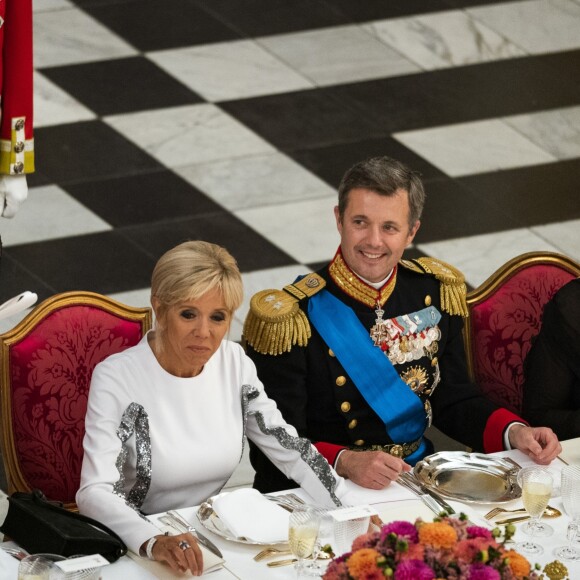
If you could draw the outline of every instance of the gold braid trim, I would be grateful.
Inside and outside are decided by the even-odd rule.
[[[417,271],[416,267],[410,267],[409,264],[418,264],[422,268],[424,272],[434,275],[436,279],[441,282],[440,287],[441,309],[452,315],[459,315],[465,318],[469,316],[466,300],[466,296],[467,290],[463,274],[457,269],[445,262],[432,258],[426,257],[422,257],[411,262],[406,260],[400,263],[406,267]]]
[[[301,347],[306,346],[311,335],[311,328],[305,313],[299,308],[299,300],[314,294],[325,286],[325,280],[316,274],[310,274],[295,284],[287,286],[282,290],[264,290],[255,294],[251,299],[249,312],[244,323],[243,338],[253,349],[262,354],[275,356],[291,350],[292,346],[297,345]]]

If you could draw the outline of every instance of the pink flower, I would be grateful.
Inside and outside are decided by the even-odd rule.
[[[433,580],[436,578],[435,573],[427,564],[419,560],[407,560],[400,563],[395,572],[394,576],[394,580]]]
[[[478,538],[492,539],[492,536],[490,530],[479,526],[468,526],[467,529],[468,536],[471,538]]]
[[[501,576],[499,572],[495,569],[480,563],[470,566],[469,573],[469,580],[501,580]]]
[[[381,542],[384,542],[388,535],[392,533],[413,543],[418,542],[418,533],[415,525],[407,521],[395,521],[382,527],[380,536]]]

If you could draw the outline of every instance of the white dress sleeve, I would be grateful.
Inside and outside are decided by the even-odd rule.
[[[295,428],[284,420],[274,401],[266,395],[263,385],[259,379],[253,362],[245,355],[247,360],[242,393],[242,402],[247,435],[285,475],[299,483],[318,504],[329,507],[342,505],[340,498],[346,495],[347,487],[343,478],[336,473],[326,460],[306,438],[299,437]]]
[[[121,439],[118,434],[123,420],[127,418],[127,409],[131,407],[131,401],[124,382],[120,377],[115,366],[106,361],[96,366],[93,373],[85,422],[84,457],[82,466],[80,487],[76,495],[76,499],[80,512],[97,520],[116,531],[131,550],[138,553],[141,545],[151,537],[160,533],[158,529],[130,505],[121,489],[123,476],[117,467],[117,462],[123,452]]]

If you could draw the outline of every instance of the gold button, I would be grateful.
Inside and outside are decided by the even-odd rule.
[[[337,386],[344,386],[346,382],[346,378],[343,376],[338,376],[335,381]]]
[[[357,440],[353,443],[357,446],[361,446],[364,445],[365,441],[362,439],[358,439],[360,440]]]
[[[431,364],[432,366],[436,366],[438,362],[438,358],[437,357],[433,357],[432,361],[431,359]]]
[[[15,130],[17,130],[18,131],[23,129],[25,124],[23,119],[18,119],[15,123]]]
[[[19,174],[23,172],[24,168],[24,164],[21,162],[16,162],[13,167],[14,173]]]
[[[328,351],[329,356],[334,357],[335,357],[335,356],[334,352],[330,349]]]
[[[21,153],[24,149],[24,143],[21,141],[19,141],[15,143],[14,150],[17,153]]]
[[[426,306],[430,306],[432,302],[431,296],[430,295],[426,295],[424,301],[424,302]]]
[[[400,444],[396,444],[391,447],[391,448],[389,452],[392,456],[400,458],[404,457],[403,456],[403,448]]]
[[[349,412],[351,407],[350,403],[347,401],[346,401],[341,404],[341,410],[345,413]]]
[[[357,422],[358,423],[356,419],[354,419],[349,422],[348,427],[349,429],[353,429],[357,426]]]

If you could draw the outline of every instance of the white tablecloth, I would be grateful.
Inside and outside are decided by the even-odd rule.
[[[204,528],[196,517],[197,508],[193,507],[179,512],[220,548],[226,561],[225,567],[208,575],[211,580],[230,580],[236,578],[243,580],[288,580],[296,578],[293,567],[268,568],[265,561],[255,563],[252,557],[261,550],[262,546],[244,544],[226,540]],[[427,509],[422,502],[398,486],[392,486],[380,492],[365,493],[361,491],[357,497],[361,502],[373,504],[384,522],[402,519],[412,521],[419,516],[430,521],[434,514]],[[156,578],[125,556],[116,563],[102,568],[102,580],[148,580]],[[553,553],[553,549],[566,543],[565,536],[570,517],[564,516],[546,521],[555,529],[554,536],[541,539],[545,552],[541,557],[527,557],[533,565],[537,562],[543,565],[556,559]],[[459,512],[465,512],[474,523],[492,527],[482,516],[494,506],[455,502],[451,501],[452,506]],[[580,464],[580,439],[564,442],[566,461]],[[530,465],[534,463],[519,451],[511,451],[498,454],[511,457],[523,466]],[[572,563],[566,562],[571,578],[580,578],[580,562]],[[565,463],[556,459],[549,468],[557,475]],[[521,499],[501,505],[507,509],[513,509],[522,506]],[[560,497],[553,497],[550,501],[551,505],[563,510]],[[518,541],[528,538],[518,530],[514,539]],[[308,501],[306,493],[301,490],[293,491]]]

